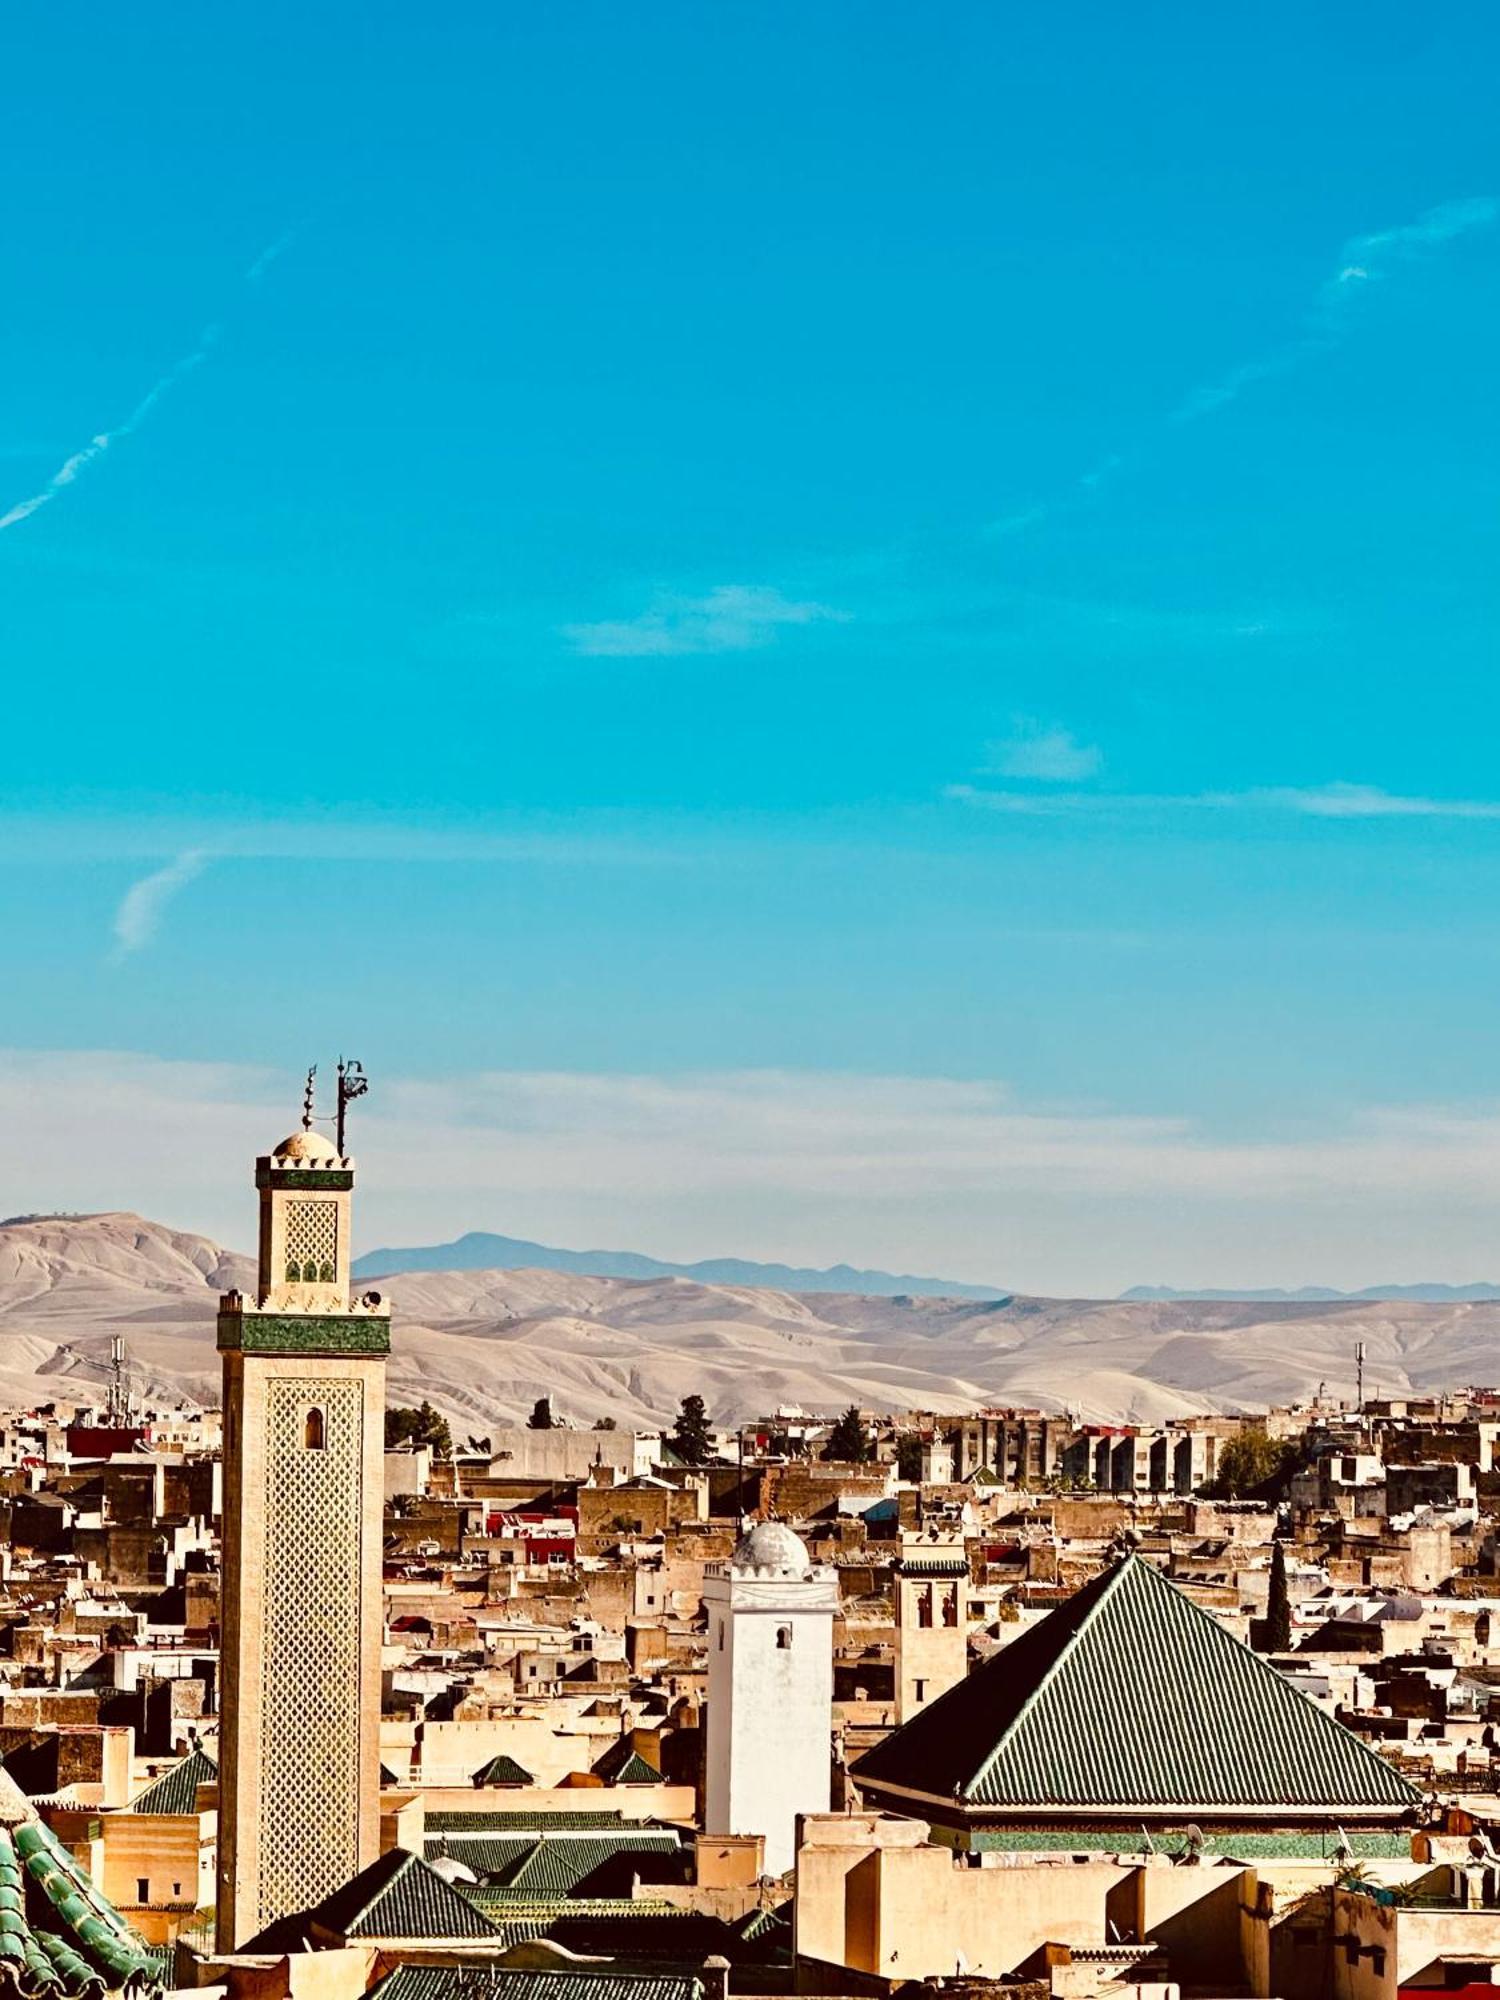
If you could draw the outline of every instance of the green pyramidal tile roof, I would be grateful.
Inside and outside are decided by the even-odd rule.
[[[620,1737],[593,1766],[593,1774],[604,1779],[608,1784],[662,1784],[662,1772],[634,1750],[629,1737]]]
[[[1128,1555],[853,1764],[854,1779],[875,1791],[887,1786],[965,1808],[1038,1812],[1185,1810],[1205,1819],[1220,1813],[1395,1820],[1421,1802],[1415,1789],[1361,1741],[1315,1705],[1143,1559]]]
[[[197,1750],[164,1773],[132,1802],[130,1809],[135,1814],[164,1814],[185,1815],[195,1812],[197,1787],[201,1784],[215,1784],[218,1778],[218,1766],[202,1750]]]
[[[497,1929],[417,1854],[392,1848],[322,1904],[312,1913],[317,1925],[347,1939],[414,1939],[495,1938]]]
[[[473,1783],[476,1788],[495,1786],[531,1786],[535,1784],[534,1776],[508,1754],[501,1753],[479,1768],[473,1775]]]

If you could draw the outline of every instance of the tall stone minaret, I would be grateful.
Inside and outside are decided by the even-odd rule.
[[[255,1162],[260,1205],[258,1274],[253,1302],[234,1291],[222,1296],[218,1321],[225,1427],[218,1949],[235,1950],[281,1916],[309,1908],[378,1857],[378,1824],[384,1397],[390,1311],[376,1293],[350,1294],[352,1162],[311,1127],[311,1089],[302,1128]]]

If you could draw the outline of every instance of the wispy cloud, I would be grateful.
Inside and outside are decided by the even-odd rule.
[[[752,650],[769,644],[781,628],[827,621],[846,622],[848,614],[818,602],[789,600],[772,586],[722,585],[697,598],[663,596],[648,611],[631,620],[569,624],[562,631],[575,652],[583,655],[633,657],[708,654]]]
[[[1500,217],[1500,199],[1479,195],[1438,205],[1412,222],[1350,238],[1308,307],[1301,328],[1267,353],[1246,359],[1218,378],[1195,387],[1166,416],[1167,425],[1188,424],[1224,408],[1258,382],[1284,376],[1307,361],[1336,347],[1348,333],[1352,305],[1363,290],[1387,277],[1396,267],[1417,261],[1471,231],[1492,226]],[[1023,506],[987,524],[981,532],[988,539],[1002,539],[1037,527],[1066,510],[1098,497],[1105,486],[1132,461],[1120,452],[1108,452],[1055,498]]]
[[[1257,382],[1286,374],[1308,359],[1335,348],[1347,333],[1352,305],[1359,292],[1383,279],[1394,266],[1415,261],[1471,231],[1492,226],[1500,215],[1500,201],[1486,196],[1445,203],[1427,212],[1413,222],[1351,238],[1342,248],[1336,265],[1320,287],[1300,332],[1264,355],[1245,361],[1216,381],[1197,386],[1170,415],[1171,423],[1191,422],[1224,407]]]
[[[999,814],[1054,817],[1161,812],[1237,812],[1283,814],[1329,820],[1406,819],[1487,821],[1500,819],[1500,801],[1440,798],[1391,793],[1374,786],[1335,781],[1320,787],[1263,787],[1232,791],[1189,793],[1074,792],[1052,793],[1010,791],[956,783],[945,788],[944,796],[965,805]]]
[[[1117,1289],[1148,1269],[1176,1269],[1200,1251],[1204,1230],[1229,1245],[1211,1282],[1232,1282],[1236,1261],[1264,1282],[1301,1282],[1290,1258],[1317,1257],[1317,1273],[1333,1283],[1432,1273],[1433,1242],[1482,1269],[1500,1189],[1500,1108],[1488,1103],[1357,1107],[1320,1123],[1259,1121],[1252,1136],[1159,1109],[1132,1112],[1027,1099],[997,1080],[822,1072],[596,1073],[485,1071],[447,1076],[380,1076],[359,1121],[368,1242],[443,1240],[462,1227],[498,1227],[560,1243],[612,1239],[669,1256],[739,1253],[824,1263],[837,1256],[1054,1290]],[[31,1135],[24,1155],[0,1161],[0,1209],[138,1207],[167,1221],[244,1241],[243,1163],[292,1119],[301,1077],[111,1052],[0,1051],[0,1121]]]
[[[167,393],[208,358],[222,336],[223,326],[215,320],[204,327],[192,349],[160,375],[121,423],[95,434],[87,443],[68,456],[44,486],[10,506],[0,517],[0,532],[21,524],[58,498],[111,449],[137,432]],[[288,247],[296,232],[291,230],[268,245],[244,271],[245,283],[257,283],[271,263]]]
[[[112,928],[117,955],[122,957],[138,951],[151,941],[170,902],[188,884],[200,876],[210,857],[202,850],[188,850],[134,884],[127,890],[116,911]]]
[[[1075,782],[1095,775],[1102,767],[1102,755],[1097,747],[1080,743],[1068,729],[1047,725],[1033,718],[1017,717],[1011,736],[986,745],[985,771],[1009,778],[1055,783]]]
[[[216,322],[204,328],[196,346],[156,380],[122,423],[96,434],[89,442],[67,458],[44,487],[12,505],[0,518],[0,532],[23,522],[59,496],[113,446],[135,433],[167,392],[206,359],[223,331]]]
[[[267,271],[295,242],[306,225],[305,220],[288,229],[265,246],[245,269],[244,279],[247,284],[256,284],[262,279]]]

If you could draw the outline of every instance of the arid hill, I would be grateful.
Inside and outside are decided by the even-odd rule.
[[[1070,1408],[1091,1419],[1155,1421],[1178,1413],[1263,1407],[1328,1385],[1333,1394],[1352,1389],[1355,1341],[1366,1341],[1366,1382],[1385,1394],[1461,1385],[1500,1376],[1500,1303],[1146,1301],[974,1300],[807,1294],[662,1278],[639,1281],[527,1270],[402,1273],[380,1282],[396,1306],[392,1400],[433,1399],[466,1435],[524,1415],[543,1393],[572,1421],[660,1422],[695,1388],[718,1421],[733,1421],[790,1402],[825,1411],[848,1405],[957,1411],[1000,1401]],[[21,1219],[0,1224],[0,1402],[12,1406],[79,1397],[103,1380],[112,1333],[126,1336],[135,1385],[149,1396],[218,1401],[214,1314],[218,1292],[251,1279],[249,1259],[129,1213]]]

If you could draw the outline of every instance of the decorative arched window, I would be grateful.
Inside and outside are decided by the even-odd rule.
[[[325,1422],[324,1411],[315,1405],[307,1411],[305,1422],[304,1439],[305,1448],[309,1450],[321,1450],[325,1448]]]
[[[325,1261],[320,1265],[319,1276],[320,1282],[327,1284],[333,1283],[335,1279],[334,1267],[331,1262]]]
[[[288,1259],[285,1272],[286,1281],[294,1283],[300,1281],[301,1274],[299,1262],[295,1259]]]
[[[302,1273],[303,1281],[311,1283],[317,1281],[317,1274],[318,1268],[315,1260],[309,1259],[304,1262]]]
[[[792,1647],[793,1635],[793,1628],[789,1625],[780,1625],[777,1629],[776,1639],[777,1649],[788,1650]]]

